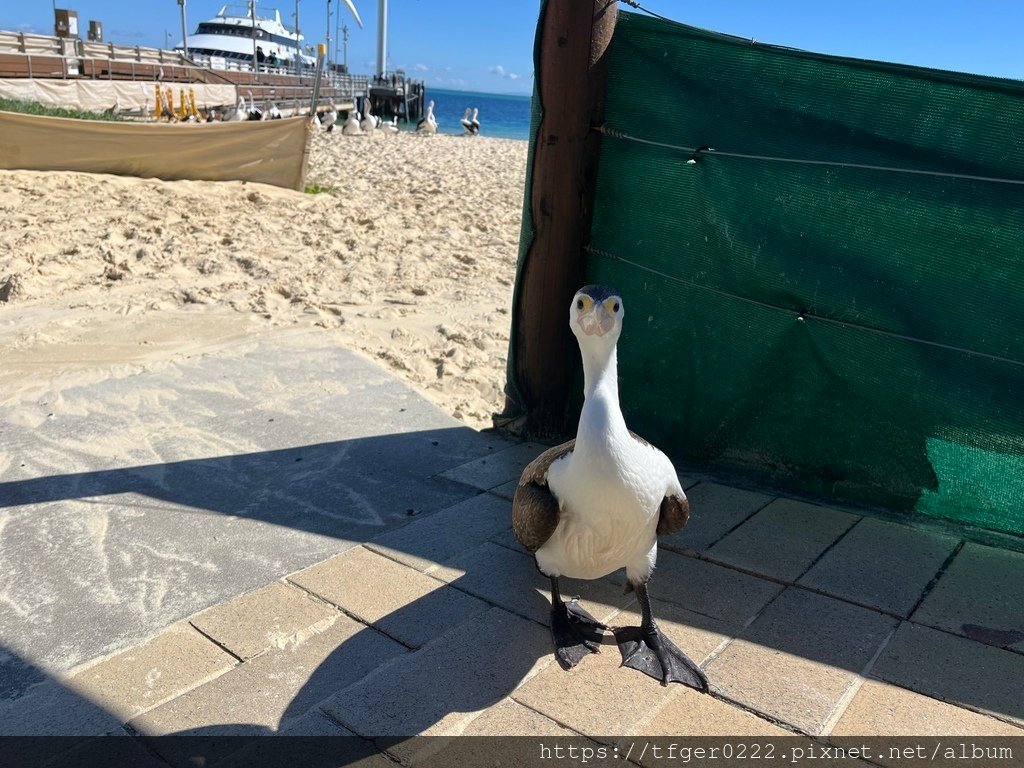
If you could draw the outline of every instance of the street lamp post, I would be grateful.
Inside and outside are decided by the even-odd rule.
[[[346,73],[348,72],[347,61],[347,47],[349,32],[347,25],[343,25],[342,29],[343,39],[343,63],[344,69]]]
[[[181,20],[183,44],[183,54],[186,59],[189,55],[189,51],[187,41],[187,32],[186,9],[186,0],[177,0],[181,10]]]

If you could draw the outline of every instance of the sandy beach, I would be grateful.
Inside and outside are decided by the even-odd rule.
[[[96,370],[128,372],[147,361],[183,355],[296,326],[316,326],[345,346],[380,362],[466,425],[490,427],[492,412],[501,411],[528,142],[480,137],[397,135],[350,137],[319,131],[313,138],[307,184],[323,190],[314,194],[238,182],[177,182],[73,173],[0,171],[0,379],[0,403],[32,397],[47,378],[85,376]]]

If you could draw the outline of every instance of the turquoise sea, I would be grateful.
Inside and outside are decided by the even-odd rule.
[[[531,114],[531,100],[529,96],[518,96],[444,90],[428,87],[426,93],[426,100],[435,102],[434,114],[438,121],[439,134],[462,134],[461,120],[466,108],[478,108],[482,135],[501,138],[528,140]]]

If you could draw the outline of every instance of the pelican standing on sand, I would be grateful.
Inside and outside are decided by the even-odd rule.
[[[357,111],[355,109],[348,111],[348,115],[342,129],[343,135],[361,135],[362,131],[359,118]]]
[[[472,116],[470,117],[471,110],[467,108],[464,116],[460,121],[464,128],[465,135],[478,135],[480,131],[480,124],[478,119],[479,109],[477,108],[472,109]]]
[[[322,125],[327,132],[332,132],[335,124],[338,118],[338,112],[334,105],[332,104],[330,109],[324,114],[322,121]]]
[[[363,108],[363,118],[360,125],[363,132],[368,133],[373,133],[377,128],[379,124],[377,117],[372,114],[369,98],[365,98]]]
[[[263,111],[258,107],[255,104],[251,89],[248,93],[250,102],[247,115],[244,119],[253,120],[263,120]],[[244,99],[239,101],[244,105]]]
[[[228,112],[225,116],[224,120],[226,121],[233,120],[240,121],[248,119],[248,113],[245,106],[245,101],[243,97],[239,97],[239,101],[236,110],[233,112]]]
[[[436,134],[437,130],[437,123],[433,113],[434,106],[434,102],[432,99],[428,104],[426,114],[417,122],[416,131],[421,133],[432,134]]]
[[[567,670],[599,647],[601,631],[608,628],[572,601],[561,601],[559,577],[598,579],[624,566],[628,584],[636,593],[642,615],[641,626],[613,630],[625,665],[659,679],[663,685],[676,681],[706,692],[707,680],[700,668],[660,631],[653,619],[647,588],[657,557],[656,535],[669,535],[685,526],[690,508],[671,461],[663,453],[629,430],[619,407],[616,347],[621,331],[624,309],[621,297],[608,287],[589,285],[576,292],[569,309],[570,327],[578,341],[583,361],[585,398],[575,439],[545,451],[525,468],[513,500],[513,530],[518,541],[534,554],[539,570],[550,579],[552,596],[551,627],[557,661]]]

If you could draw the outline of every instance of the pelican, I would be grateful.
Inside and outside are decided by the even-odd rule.
[[[333,104],[325,114],[322,121],[323,126],[327,132],[333,131],[334,124],[336,123],[338,116],[337,111]]]
[[[416,131],[421,133],[432,134],[436,134],[437,130],[437,123],[433,113],[434,106],[434,102],[432,99],[428,104],[425,116],[417,122]]]
[[[250,103],[246,117],[242,119],[253,120],[263,120],[263,111],[255,105],[252,90],[248,91]],[[241,101],[244,105],[244,100]]]
[[[690,506],[669,457],[628,429],[619,406],[616,347],[622,328],[624,305],[619,293],[604,286],[588,285],[576,292],[569,307],[569,323],[580,347],[584,372],[584,402],[575,439],[545,451],[525,468],[513,499],[513,530],[518,541],[534,554],[539,570],[550,579],[552,597],[551,628],[557,661],[566,669],[576,665],[589,653],[598,651],[601,631],[608,628],[572,601],[561,601],[559,577],[598,579],[624,566],[629,587],[635,591],[641,611],[641,626],[613,630],[625,666],[641,671],[667,684],[674,680],[706,692],[708,682],[702,671],[654,623],[647,587],[657,559],[657,535],[669,535],[686,525]]]
[[[271,105],[269,111],[269,119],[282,119],[282,114],[277,106],[275,102],[271,102]]]
[[[400,130],[397,124],[397,115],[394,115],[390,121],[381,125],[381,130],[389,134],[397,134]]]
[[[343,135],[361,135],[362,131],[359,118],[357,111],[355,109],[348,111],[348,115],[342,129]]]
[[[363,118],[361,122],[361,128],[363,132],[372,133],[376,130],[379,124],[378,118],[371,113],[370,102],[368,98],[364,99],[363,112]]]
[[[227,114],[224,119],[226,121],[230,120],[241,121],[248,119],[248,113],[246,109],[244,97],[240,96],[236,110]]]
[[[479,109],[475,107],[472,111],[472,117],[470,117],[470,109],[467,108],[464,116],[461,121],[466,135],[478,135],[480,130],[480,124],[478,120]]]

